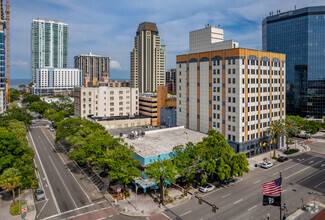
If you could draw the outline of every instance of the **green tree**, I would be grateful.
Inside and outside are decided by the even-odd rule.
[[[30,95],[28,94],[23,98],[22,103],[25,104],[29,104],[29,105],[33,103],[34,102],[39,102],[40,100],[40,96],[36,95]]]
[[[33,102],[28,108],[29,110],[33,112],[37,112],[41,114],[43,114],[46,110],[50,108],[50,104],[47,103],[42,101],[36,101],[38,102]]]
[[[120,144],[119,146],[109,150],[108,153],[108,157],[107,164],[109,168],[109,178],[124,186],[124,191],[125,189],[125,185],[130,183],[134,178],[138,177],[142,174],[141,173],[137,166],[139,165],[139,161],[135,160],[136,153],[134,151],[133,147],[130,146],[130,147],[126,144]]]
[[[19,100],[20,96],[20,91],[12,88],[10,88],[10,97],[11,101],[14,101]]]
[[[306,120],[306,122],[303,128],[304,131],[310,135],[308,136],[316,134],[320,129],[322,126],[323,125],[319,122],[311,120]]]
[[[160,180],[161,176],[163,176],[167,179],[171,181],[173,181],[175,180],[177,175],[178,175],[177,171],[176,166],[171,160],[163,160],[163,161],[159,159],[160,160],[155,161],[147,166],[145,173],[149,176],[149,178],[158,183]]]
[[[287,147],[287,151],[289,150],[288,143],[293,136],[297,136],[300,133],[299,128],[297,125],[295,120],[291,117],[287,117],[286,119],[285,117],[285,130]]]
[[[26,138],[26,128],[23,122],[16,120],[18,119],[12,119],[14,120],[10,120],[8,126],[8,130],[12,132],[15,136],[21,140],[21,139]]]
[[[1,116],[0,114],[0,125],[4,126],[8,125],[9,121],[13,119],[18,119],[16,120],[20,121],[24,122],[25,125],[29,125],[32,124],[31,121],[33,117],[25,110],[27,109],[16,107],[14,107],[9,109]]]
[[[278,146],[279,138],[286,135],[286,131],[284,123],[282,121],[278,120],[279,121],[273,121],[269,126],[267,129],[267,134],[272,136],[275,137],[276,144],[276,148],[278,148]]]
[[[22,178],[22,177],[19,171],[15,168],[9,168],[5,170],[0,177],[0,186],[4,189],[8,191],[11,190],[12,192],[13,200],[14,205],[15,203],[15,193],[14,189],[18,186]]]

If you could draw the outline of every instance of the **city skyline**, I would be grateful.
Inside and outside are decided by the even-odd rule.
[[[20,0],[12,3],[12,47],[11,58],[12,70],[11,79],[23,79],[30,78],[30,25],[33,19],[40,17],[46,17],[61,20],[69,25],[69,44],[68,67],[73,67],[73,57],[78,54],[91,52],[111,57],[111,78],[130,79],[129,52],[133,47],[133,38],[138,24],[145,21],[157,23],[163,44],[167,45],[167,70],[176,67],[176,55],[188,53],[188,33],[193,30],[203,28],[205,24],[209,23],[214,26],[220,25],[226,31],[225,40],[233,39],[239,42],[242,48],[262,49],[261,30],[261,20],[268,15],[271,10],[275,13],[279,9],[283,12],[289,10],[293,10],[295,6],[299,8],[317,5],[322,5],[322,1],[318,0],[307,2],[299,0],[289,2],[271,1],[273,2],[245,1],[220,2],[214,7],[215,2],[209,0],[191,3],[180,1],[149,2],[145,1],[136,2],[131,1],[109,2],[100,1],[95,3],[86,1],[70,1],[66,2],[59,0],[38,0],[24,1]],[[179,11],[179,7],[184,9]]]

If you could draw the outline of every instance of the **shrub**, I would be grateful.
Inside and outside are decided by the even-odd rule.
[[[277,160],[278,158],[279,157],[273,156],[272,159]]]
[[[288,155],[291,154],[301,151],[298,149],[290,149],[289,151],[285,151],[284,154]]]
[[[10,214],[13,215],[17,215],[21,214],[21,206],[26,204],[24,203],[26,202],[22,201],[20,203],[20,207],[19,208],[19,203],[17,200],[15,204],[15,206],[12,202],[10,209]]]
[[[128,191],[127,191],[124,193],[126,197],[129,197],[130,196],[130,192]]]
[[[168,191],[166,189],[164,192],[164,196],[168,196]]]
[[[174,201],[171,197],[168,201],[170,203],[172,203]]]

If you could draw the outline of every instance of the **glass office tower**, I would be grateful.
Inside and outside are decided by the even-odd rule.
[[[307,117],[322,118],[325,114],[325,6],[319,6],[317,7],[309,7],[268,16],[262,21],[262,34],[263,50],[273,52],[286,53],[286,110],[288,115],[299,115],[303,117]]]
[[[31,36],[31,73],[32,81],[35,85],[36,81],[36,69],[39,68],[49,67],[58,68],[67,68],[68,58],[68,28],[67,24],[57,20],[43,18],[39,18],[32,21]]]
[[[0,114],[4,112],[6,110],[7,100],[6,84],[5,65],[5,22],[3,18],[3,12],[2,8],[0,10],[1,15],[0,22]],[[2,7],[2,3],[1,6]]]

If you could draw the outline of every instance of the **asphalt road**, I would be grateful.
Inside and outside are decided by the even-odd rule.
[[[258,168],[245,175],[242,180],[227,187],[217,189],[207,194],[202,194],[202,197],[209,202],[216,205],[219,209],[216,213],[212,213],[211,207],[204,204],[199,206],[197,200],[193,199],[187,203],[163,212],[172,219],[190,219],[188,220],[196,219],[200,220],[207,219],[266,219],[266,214],[270,213],[271,219],[279,219],[279,207],[273,206],[262,206],[262,197],[261,184],[275,179],[279,177],[279,172],[282,171],[283,183],[282,203],[286,203],[288,210],[287,214],[292,213],[302,206],[301,198],[306,202],[311,201],[312,197],[311,192],[315,191],[319,194],[325,194],[325,157],[314,154],[308,154],[304,153],[297,156],[293,156],[289,161],[282,163],[275,164],[275,166],[267,170]]]
[[[28,138],[35,152],[35,162],[38,169],[38,173],[40,182],[40,187],[44,189],[46,197],[46,199],[41,201],[36,201],[37,214],[36,219],[58,219],[67,218],[70,216],[74,216],[82,213],[110,207],[109,203],[106,200],[95,203],[90,198],[61,159],[50,141],[50,137],[47,136],[43,130],[45,125],[44,122],[39,122],[30,127],[28,134]]]

